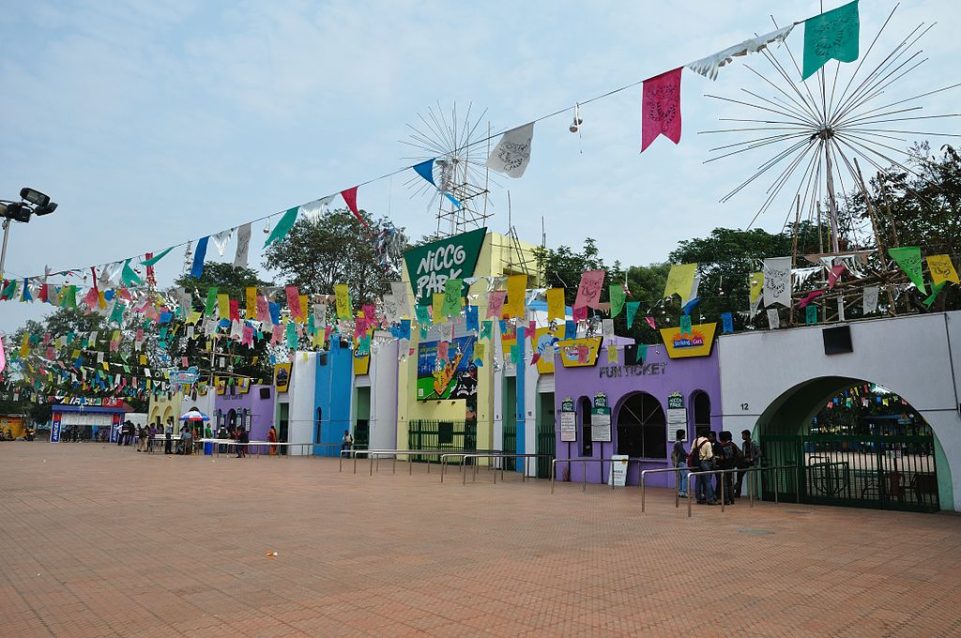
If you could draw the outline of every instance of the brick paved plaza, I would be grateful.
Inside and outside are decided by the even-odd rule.
[[[764,503],[750,510],[745,502],[725,511],[701,506],[690,521],[664,490],[655,490],[642,516],[639,491],[563,484],[552,497],[547,481],[521,482],[516,475],[494,485],[486,472],[465,488],[458,478],[440,485],[438,475],[417,464],[411,477],[403,463],[392,476],[388,462],[371,478],[363,460],[355,476],[332,459],[147,456],[115,445],[0,443],[0,539],[0,636],[620,636],[961,636],[961,517]]]

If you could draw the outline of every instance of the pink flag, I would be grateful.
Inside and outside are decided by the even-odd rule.
[[[92,310],[96,308],[98,304],[99,298],[98,290],[95,288],[90,288],[87,293],[84,297],[82,303]]]
[[[536,331],[536,320],[530,320],[528,328],[527,337],[533,341],[535,339]]]
[[[587,321],[587,306],[582,306],[580,307],[574,307],[572,311],[572,320],[576,322]]]
[[[355,319],[355,323],[354,338],[359,339],[366,334],[367,328],[367,322],[365,317],[358,317]]]
[[[645,316],[645,320],[650,327],[655,330],[657,329],[654,317],[650,316]]]
[[[360,215],[357,204],[357,195],[359,187],[356,186],[340,192],[347,206],[353,214],[363,226],[368,227],[366,220]]]
[[[657,136],[662,134],[677,144],[681,137],[681,117],[680,88],[682,67],[645,80],[643,84],[642,113],[642,152],[652,143]]]
[[[605,270],[593,270],[591,271],[586,271],[582,274],[573,308],[575,309],[589,307],[594,307],[598,304],[604,280],[605,274]]]
[[[257,311],[257,320],[267,324],[271,323],[271,317],[269,311],[269,304],[267,298],[263,295],[258,295],[256,303]]]
[[[810,293],[803,298],[799,300],[798,305],[800,309],[804,309],[808,305],[817,298],[822,295],[825,294],[825,290],[818,290]]]
[[[229,316],[232,321],[238,320],[239,322],[240,318],[239,300],[233,299],[229,299]]]
[[[832,266],[828,278],[828,285],[829,289],[833,289],[837,282],[841,274],[846,270],[846,266],[843,264]]]
[[[376,306],[373,304],[365,304],[362,309],[364,316],[368,325],[373,325],[376,323]]]
[[[493,291],[489,293],[486,318],[500,319],[502,314],[503,308],[506,298],[506,291]]]
[[[288,307],[291,313],[291,317],[297,320],[301,319],[303,315],[303,311],[301,308],[300,297],[298,289],[296,286],[285,286]]]
[[[252,327],[246,324],[243,328],[241,343],[245,346],[252,347],[254,346],[254,331]]]

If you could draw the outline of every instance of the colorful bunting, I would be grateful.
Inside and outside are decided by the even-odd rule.
[[[507,300],[503,310],[504,315],[513,318],[524,318],[526,314],[526,298],[527,274],[510,275],[507,280]]]
[[[582,273],[577,292],[574,305],[574,311],[581,309],[586,320],[586,307],[596,307],[599,302],[605,276],[606,270],[593,270]]]
[[[722,322],[722,334],[730,334],[734,332],[733,323],[733,316],[731,312],[725,312],[720,315]]]
[[[237,227],[237,246],[233,263],[234,268],[247,267],[249,247],[251,236],[251,223],[247,223]]]
[[[923,274],[922,258],[920,248],[916,246],[907,246],[888,249],[888,254],[923,294],[927,294],[927,290],[925,284]]]
[[[347,206],[354,216],[366,229],[370,226],[360,213],[357,205],[358,185],[340,192]]]
[[[623,284],[611,284],[609,287],[609,297],[611,306],[610,313],[612,318],[618,316],[623,310],[626,300],[626,293]]]
[[[433,170],[435,159],[429,159],[412,167],[415,172],[436,188],[437,186],[434,180],[433,174]]]
[[[719,68],[731,63],[737,57],[762,51],[772,43],[783,42],[796,25],[792,23],[780,29],[757,37],[746,40],[738,44],[686,65],[690,69],[712,80],[716,80]]]
[[[282,241],[292,228],[296,221],[299,207],[294,207],[287,210],[272,230],[264,244],[265,248],[278,241]]]
[[[512,178],[519,178],[523,175],[530,160],[534,123],[532,122],[505,132],[491,153],[486,164],[488,168]]]
[[[926,260],[928,265],[932,284],[936,285],[943,282],[948,281],[958,284],[961,282],[949,255],[945,254],[927,256]]]
[[[926,309],[930,309],[937,297],[941,290],[946,286],[946,282],[942,281],[941,283],[933,285],[931,294],[926,298],[922,302]]]
[[[628,330],[631,328],[634,322],[635,318],[640,306],[640,302],[636,301],[631,301],[626,303],[626,326]]]
[[[352,313],[351,304],[349,296],[349,289],[347,284],[336,284],[334,287],[337,317],[339,319],[348,320],[352,318]]]
[[[859,57],[859,24],[858,1],[855,1],[806,20],[804,26],[804,37],[802,81],[815,73],[829,60],[833,59],[843,62],[853,62]]]
[[[507,292],[505,291],[491,291],[488,296],[488,303],[487,307],[486,318],[498,320],[502,318],[504,312],[503,308],[506,300]]]
[[[792,292],[791,271],[791,257],[779,257],[764,259],[763,265],[763,303],[765,307],[778,304],[788,307],[792,306],[791,297]]]
[[[149,268],[154,266],[169,253],[170,253],[173,248],[174,247],[170,247],[162,251],[151,257],[147,257],[145,254],[145,259],[140,262],[144,265]]]
[[[662,296],[666,299],[672,297],[675,293],[681,298],[681,302],[686,304],[691,297],[698,265],[697,263],[689,263],[687,264],[672,264],[668,276],[665,286],[664,292]]]
[[[810,304],[805,307],[805,321],[806,325],[813,325],[817,324],[818,318],[818,308],[815,304]]]

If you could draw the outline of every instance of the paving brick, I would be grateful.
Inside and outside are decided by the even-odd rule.
[[[458,474],[444,484],[422,464],[390,474],[387,462],[371,477],[364,462],[341,473],[336,460],[313,458],[241,459],[145,455],[114,446],[15,442],[0,444],[0,538],[15,540],[0,555],[0,636],[154,637],[165,636],[632,636],[641,635],[758,636],[948,636],[961,634],[961,517],[767,503],[751,508],[742,502],[723,513],[716,507],[697,507],[692,519],[661,489],[648,493],[646,514],[641,514],[638,490],[559,484],[553,496],[546,481],[517,481],[460,483]],[[701,616],[690,613],[698,605],[709,610]]]

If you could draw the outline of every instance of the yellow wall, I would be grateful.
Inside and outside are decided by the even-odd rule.
[[[464,421],[466,408],[464,401],[416,401],[416,388],[417,348],[419,340],[419,331],[414,326],[410,345],[414,355],[399,363],[398,378],[399,395],[397,444],[398,448],[406,448],[408,441],[408,420],[441,420]],[[538,287],[544,277],[537,273],[533,257],[534,244],[519,241],[520,257],[509,238],[501,234],[488,232],[485,236],[473,277],[498,276],[524,273],[524,261],[529,272],[528,288]],[[491,449],[493,440],[493,385],[494,373],[492,359],[494,349],[491,342],[485,341],[486,350],[482,367],[478,369],[477,436],[477,449]],[[479,319],[482,323],[486,318],[488,281],[481,279],[469,287],[469,304],[478,306]],[[409,278],[405,267],[402,280],[409,285]]]
[[[179,429],[179,425],[178,419],[183,412],[181,410],[184,396],[182,392],[178,392],[168,399],[166,392],[160,395],[156,400],[152,395],[148,405],[148,423],[156,423],[159,417],[162,426],[166,426],[168,417],[173,418],[175,432]]]

